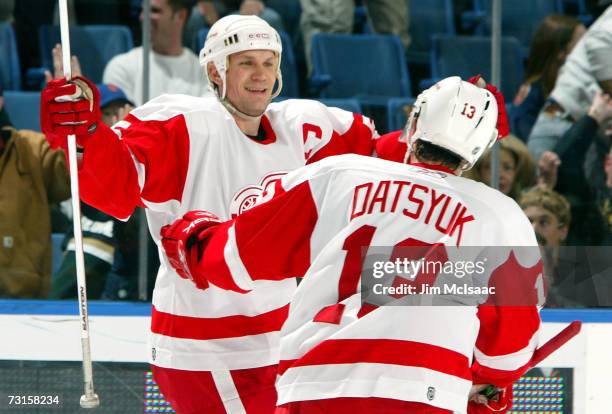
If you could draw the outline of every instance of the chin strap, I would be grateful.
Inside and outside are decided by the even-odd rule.
[[[232,115],[236,115],[248,121],[256,121],[260,120],[263,113],[257,116],[252,116],[245,113],[236,108],[233,104],[226,99],[224,99],[219,101],[222,103],[222,104]]]

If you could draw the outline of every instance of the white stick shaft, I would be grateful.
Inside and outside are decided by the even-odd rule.
[[[67,0],[59,0],[59,6],[60,28],[62,51],[63,70],[65,79],[69,81],[72,77],[71,70],[71,54],[69,34],[69,28],[68,15]]]
[[[80,207],[80,198],[78,182],[78,174],[76,146],[76,139],[75,135],[68,135],[68,152],[70,168],[71,190],[73,217],[73,227],[75,246],[76,265],[80,320],[81,320],[81,337],[89,339],[89,329],[87,305],[86,282],[84,260],[84,255],[82,241],[81,214]]]
[[[73,215],[73,228],[75,244],[75,251],[79,308],[84,381],[84,389],[85,395],[81,397],[81,406],[89,408],[96,407],[99,403],[99,398],[94,394],[92,364],[90,346],[85,270],[81,222],[80,199],[78,177],[78,166],[75,135],[68,135],[68,153],[70,169],[71,191]],[[65,79],[69,81],[72,77],[71,70],[71,58],[67,0],[59,0],[59,8],[62,52],[63,68]]]

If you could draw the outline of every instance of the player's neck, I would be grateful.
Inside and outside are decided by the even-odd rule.
[[[253,117],[253,119],[246,119],[242,117],[238,114],[233,114],[233,118],[234,118],[240,130],[245,134],[249,136],[256,136],[258,135],[261,122],[261,117]]]
[[[435,170],[440,170],[451,173],[458,176],[462,174],[460,169],[453,169],[441,163],[433,161],[426,161],[420,160],[415,154],[410,154],[408,161],[408,164],[413,165],[417,165]]]

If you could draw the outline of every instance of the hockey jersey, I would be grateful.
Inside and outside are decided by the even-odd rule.
[[[110,129],[100,124],[94,135],[83,140],[83,158],[79,170],[82,200],[118,218],[127,218],[136,206],[145,207],[151,235],[160,248],[160,266],[153,294],[150,358],[151,363],[163,367],[187,370],[240,369],[270,365],[278,362],[278,332],[287,314],[289,300],[297,286],[295,280],[288,279],[281,282],[262,281],[248,294],[244,295],[214,287],[204,291],[178,276],[169,265],[159,242],[160,228],[191,210],[204,209],[228,219],[249,208],[266,187],[285,172],[333,154],[348,152],[371,154],[374,140],[378,136],[371,121],[367,118],[335,108],[329,108],[315,101],[291,100],[270,104],[261,120],[266,138],[260,141],[244,136],[229,113],[216,98],[201,98],[183,95],[163,95],[134,110]]]
[[[263,203],[235,218],[212,228],[200,247],[206,248],[192,273],[219,287],[237,292],[250,292],[262,281],[277,281],[282,285],[288,277],[303,277],[291,302],[287,320],[282,328],[278,385],[278,405],[298,401],[345,397],[377,397],[419,402],[462,413],[466,411],[468,394],[472,383],[505,386],[517,379],[524,371],[536,347],[540,321],[538,302],[542,295],[542,264],[533,229],[518,205],[510,198],[480,183],[454,175],[443,167],[402,164],[358,155],[340,155],[289,173],[262,197]],[[489,296],[471,307],[459,301],[453,306],[375,306],[361,300],[363,250],[379,246],[425,246],[442,245],[450,258],[463,246],[472,246],[473,257],[488,259],[482,274],[484,285],[503,276],[505,281],[498,286],[521,290],[523,296],[531,298],[520,306],[500,306]]]

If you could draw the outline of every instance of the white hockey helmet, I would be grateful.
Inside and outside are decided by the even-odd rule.
[[[412,150],[413,144],[418,140],[423,140],[449,151],[464,160],[462,169],[470,169],[484,152],[494,144],[498,135],[496,127],[498,116],[497,102],[493,94],[486,89],[462,80],[457,75],[442,80],[420,94],[410,115],[402,138],[408,143],[408,155]]]
[[[228,66],[228,59],[229,55],[249,50],[270,50],[276,53],[279,58],[276,76],[278,83],[276,91],[272,94],[272,98],[277,97],[282,88],[282,77],[280,67],[282,48],[281,40],[278,32],[262,19],[256,16],[248,15],[229,15],[218,20],[209,30],[205,43],[199,54],[199,62],[207,73],[208,62],[212,62],[216,68],[223,82],[223,87],[220,93],[217,87],[209,78],[209,88],[223,101],[226,96],[226,73]]]

